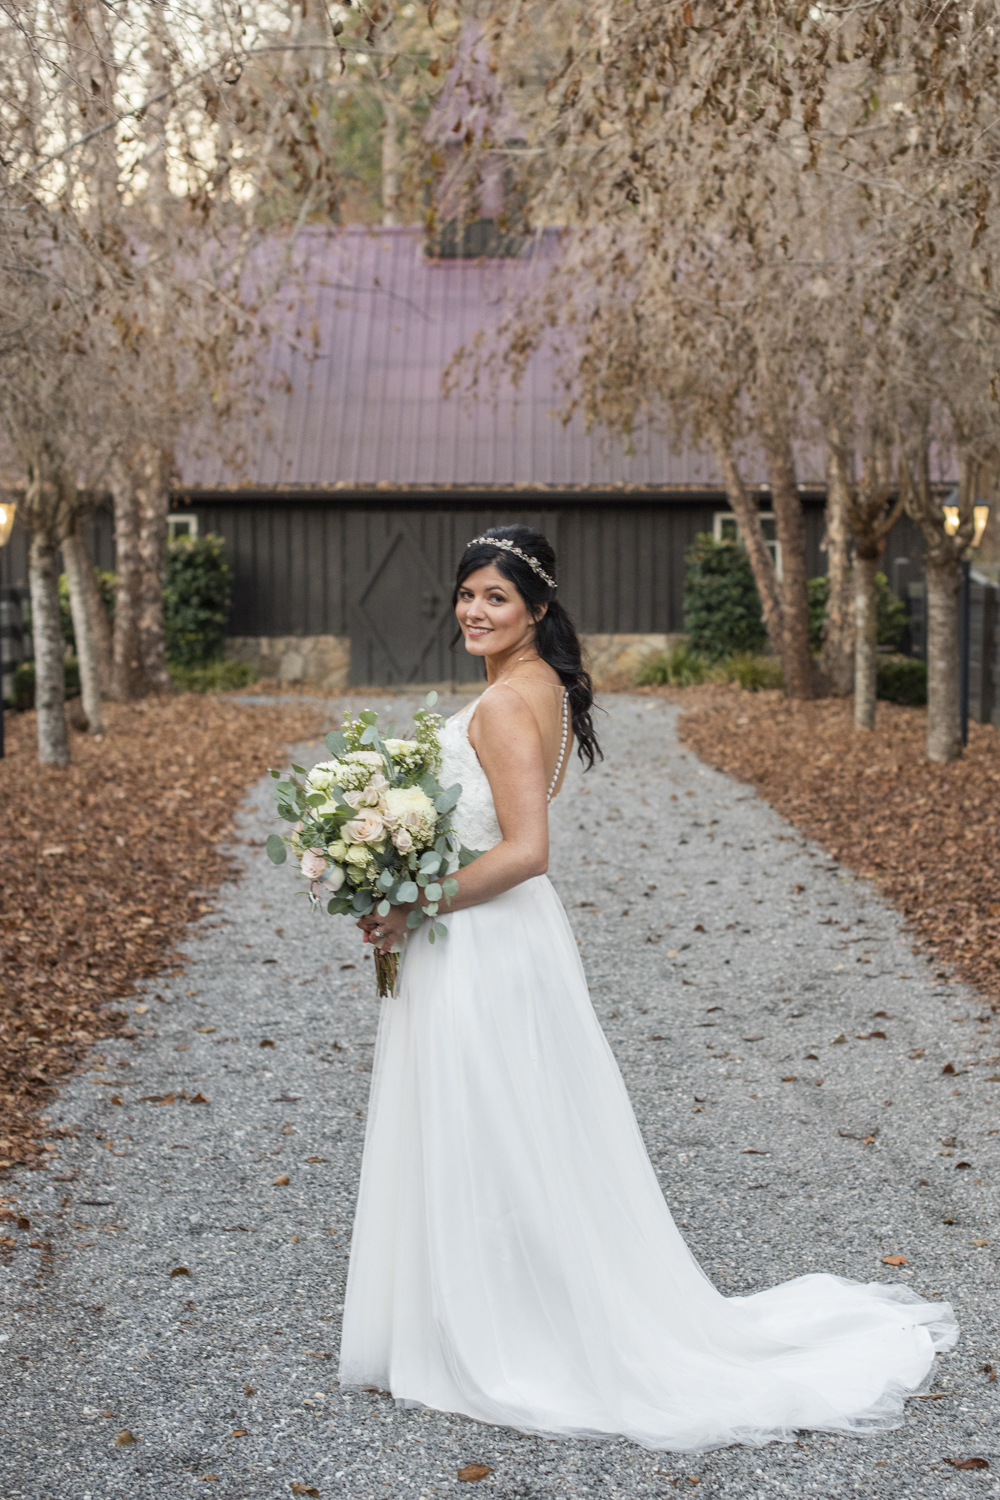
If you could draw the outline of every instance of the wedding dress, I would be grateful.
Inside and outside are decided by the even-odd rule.
[[[450,933],[431,946],[426,923],[409,941],[397,994],[382,1004],[343,1325],[340,1382],[388,1389],[399,1401],[546,1435],[624,1435],[651,1449],[696,1452],[734,1443],[758,1445],[808,1429],[849,1434],[899,1425],[903,1399],[927,1381],[936,1351],[953,1347],[958,1331],[950,1305],[925,1302],[907,1288],[812,1273],[746,1297],[723,1297],[700,1269],[673,1222],[648,1158],[620,1073],[591,1005],[577,947],[560,901],[545,876],[528,880],[493,900],[443,917]],[[442,785],[463,785],[455,823],[466,846],[487,850],[502,839],[487,779],[467,738],[475,701],[444,725]]]

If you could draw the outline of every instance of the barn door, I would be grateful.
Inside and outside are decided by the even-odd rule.
[[[361,578],[350,597],[351,683],[357,686],[401,686],[414,683],[477,682],[483,679],[482,663],[459,646],[453,653],[448,646],[456,630],[451,601],[455,569],[469,539],[491,526],[521,520],[544,529],[556,544],[555,514],[496,508],[480,511],[377,511],[373,508],[351,513],[347,523],[345,562]]]
[[[355,685],[384,686],[439,681],[450,675],[441,659],[444,635],[451,620],[450,585],[425,551],[419,538],[403,519],[394,516],[382,537],[367,537],[369,564],[354,595],[350,624],[351,648],[351,680]],[[349,546],[349,556],[358,557],[360,549]]]

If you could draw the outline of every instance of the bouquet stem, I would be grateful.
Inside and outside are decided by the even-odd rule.
[[[380,997],[385,997],[390,994],[394,994],[399,968],[399,956],[396,952],[384,953],[376,951],[374,958],[378,993]]]

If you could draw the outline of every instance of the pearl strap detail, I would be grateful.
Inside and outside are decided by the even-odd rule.
[[[568,693],[564,690],[562,709],[562,735],[558,760],[555,770],[548,789],[547,798],[547,803],[551,803],[560,774],[564,760],[569,728],[568,715]]]

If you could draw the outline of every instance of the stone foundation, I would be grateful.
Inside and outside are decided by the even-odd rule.
[[[331,695],[349,690],[350,638],[337,636],[286,636],[282,637],[230,637],[226,643],[227,658],[251,663],[264,678],[275,678],[284,683],[305,683]],[[670,651],[686,638],[682,635],[661,633],[643,634],[586,634],[582,636],[585,660],[597,688],[627,687],[643,662],[653,655]]]
[[[586,665],[593,678],[595,687],[621,687],[630,683],[641,665],[652,656],[669,652],[686,639],[685,635],[661,633],[637,634],[595,634],[582,635]]]
[[[350,637],[325,636],[249,637],[231,637],[226,640],[226,656],[230,659],[249,662],[265,677],[274,678],[286,683],[308,683],[331,695],[346,691],[349,685]]]

